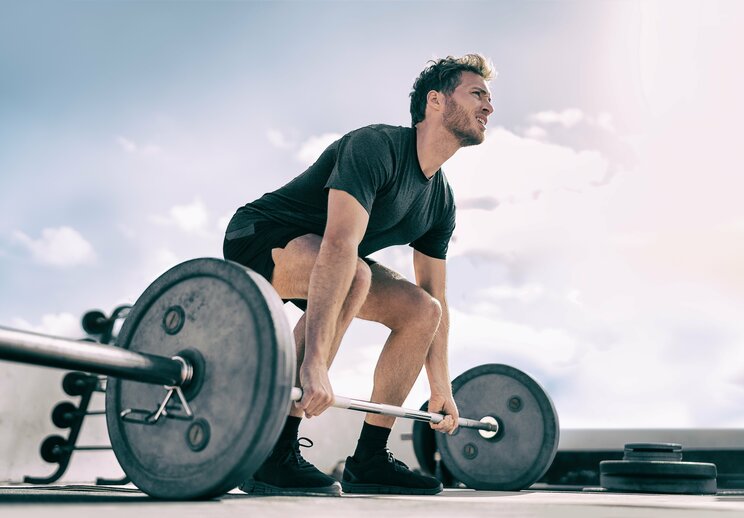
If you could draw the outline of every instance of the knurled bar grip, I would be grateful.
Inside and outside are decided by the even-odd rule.
[[[349,398],[341,396],[334,396],[334,403],[331,405],[337,408],[354,410],[368,413],[386,415],[433,423],[436,424],[441,422],[446,416],[436,413],[432,413],[419,410],[408,409],[392,405],[377,403]],[[460,417],[458,421],[459,426],[493,432],[499,432],[498,424],[493,424]],[[301,388],[294,387],[291,392],[291,396],[292,401],[299,401],[302,397],[303,393]]]
[[[191,368],[180,358],[174,359],[161,356],[134,352],[113,346],[89,342],[72,340],[23,331],[14,330],[0,326],[0,359],[51,367],[79,370],[136,381],[171,386],[180,386],[186,383],[191,375]]]

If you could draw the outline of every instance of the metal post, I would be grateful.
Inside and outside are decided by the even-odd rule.
[[[141,382],[171,386],[181,386],[191,378],[191,366],[180,357],[172,358],[149,354],[138,353],[112,346],[83,341],[79,341],[6,328],[0,326],[0,359],[51,367],[78,370]]]

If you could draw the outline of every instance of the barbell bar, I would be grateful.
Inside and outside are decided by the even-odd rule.
[[[181,386],[188,383],[193,374],[193,370],[189,364],[181,358],[175,359],[144,353],[136,353],[116,347],[90,342],[73,340],[8,328],[0,325],[0,359],[63,369],[78,370],[136,381],[172,386],[176,385]]]
[[[403,418],[436,424],[440,423],[445,417],[441,414],[405,408],[393,405],[378,403],[341,396],[334,396],[334,401],[332,406],[336,408],[344,409]],[[458,425],[463,427],[476,429],[495,434],[499,431],[498,423],[486,418],[482,421],[466,418],[458,418]],[[294,387],[291,392],[290,397],[292,401],[299,401],[303,394],[302,389]]]
[[[180,356],[169,358],[152,354],[136,353],[113,346],[73,340],[8,328],[0,325],[0,359],[43,366],[80,370],[129,380],[168,386],[187,387],[193,377],[194,367],[188,359]],[[335,396],[332,406],[337,408],[410,419],[438,424],[446,417],[441,414],[404,408],[397,406],[339,396]],[[498,434],[498,423],[459,417],[458,426],[477,429]],[[301,400],[303,393],[301,388],[294,387],[289,395],[292,402]]]

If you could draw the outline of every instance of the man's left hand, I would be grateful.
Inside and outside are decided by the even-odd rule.
[[[429,400],[428,407],[429,412],[444,414],[445,418],[440,423],[436,424],[430,423],[431,428],[440,432],[452,434],[458,426],[459,413],[455,402],[452,395],[448,395],[432,394]]]

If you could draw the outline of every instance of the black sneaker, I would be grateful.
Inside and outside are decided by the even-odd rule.
[[[352,457],[347,458],[341,484],[344,492],[349,493],[380,494],[406,494],[433,495],[442,491],[442,484],[435,478],[413,472],[402,462],[394,458],[392,453],[386,448],[381,450],[365,461],[359,462]]]
[[[254,495],[318,496],[340,496],[340,485],[335,479],[323,473],[303,458],[300,452],[300,447],[310,447],[314,444],[310,439],[303,437],[295,441],[277,444],[271,454],[263,464],[254,474],[252,478],[244,482],[239,488],[246,493]],[[308,444],[302,443],[303,439]]]

